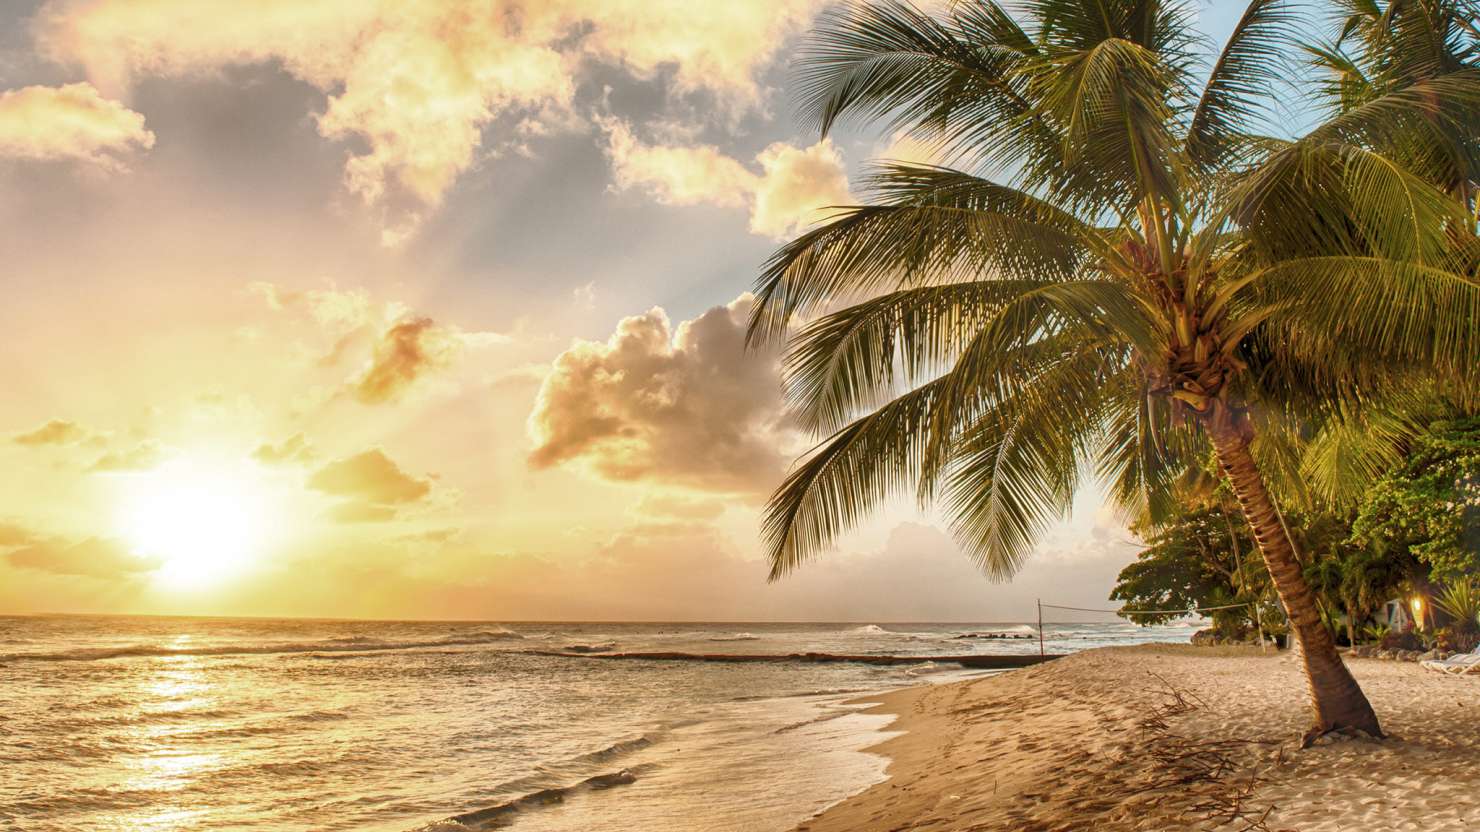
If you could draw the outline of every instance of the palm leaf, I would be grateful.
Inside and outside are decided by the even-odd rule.
[[[1203,93],[1193,112],[1184,143],[1185,151],[1193,164],[1209,169],[1239,155],[1244,146],[1240,138],[1251,129],[1257,117],[1267,112],[1260,102],[1288,69],[1281,57],[1281,48],[1293,39],[1293,25],[1298,19],[1298,11],[1285,0],[1253,0],[1246,9],[1213,67]]]

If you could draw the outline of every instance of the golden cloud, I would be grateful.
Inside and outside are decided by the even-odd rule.
[[[99,457],[87,470],[95,472],[117,472],[146,470],[153,467],[161,461],[163,453],[158,444],[152,441],[143,441],[131,447],[110,451]]]
[[[665,146],[644,144],[637,140],[626,123],[612,117],[601,117],[600,123],[608,138],[608,152],[612,159],[615,183],[618,188],[641,188],[664,204],[679,205],[711,204],[728,207],[744,207],[757,186],[759,178],[737,161],[711,146]]]
[[[851,204],[855,201],[849,190],[845,167],[840,154],[828,139],[806,148],[800,148],[781,142],[770,145],[757,158],[764,171],[755,190],[750,226],[753,233],[778,239],[794,236],[801,230],[826,217],[829,209]]]
[[[711,145],[674,146],[647,144],[635,138],[629,125],[613,117],[602,117],[599,122],[606,134],[616,187],[641,189],[665,204],[734,207],[749,206],[751,232],[776,239],[785,238],[826,217],[828,208],[852,204],[844,162],[838,151],[827,138],[805,149],[782,142],[773,143],[755,157],[761,168],[759,175]]]
[[[383,522],[395,519],[398,513],[396,507],[382,504],[359,502],[346,502],[333,507],[328,513],[329,518],[337,522],[349,524],[358,523]]]
[[[115,578],[152,570],[158,567],[158,561],[136,557],[114,541],[98,538],[89,538],[80,542],[70,543],[57,540],[37,542],[8,553],[5,558],[12,566],[65,575],[75,575],[102,578]]]
[[[34,542],[36,538],[29,530],[17,524],[8,522],[0,522],[0,547],[15,547],[24,545]]]
[[[400,321],[387,329],[376,346],[372,361],[351,388],[356,399],[365,404],[380,404],[396,399],[425,373],[450,365],[458,347],[458,341],[446,330],[439,327],[428,317]]]
[[[145,118],[118,102],[104,98],[90,83],[74,83],[59,87],[31,86],[0,93],[0,157],[45,161],[64,160],[86,162],[108,170],[124,170],[123,160],[131,153],[152,147],[156,136],[145,127]]]
[[[619,481],[648,480],[719,492],[756,493],[778,484],[783,468],[779,371],[775,358],[746,351],[743,339],[753,299],[748,294],[727,305],[714,308],[674,329],[662,308],[622,320],[606,343],[579,341],[559,356],[540,389],[528,426],[535,445],[528,462],[536,469],[579,462],[604,479]]]
[[[306,462],[312,460],[313,454],[305,435],[300,432],[277,444],[263,443],[253,450],[252,458],[259,462],[269,465],[279,465],[295,462]]]
[[[75,444],[88,438],[89,434],[77,424],[66,420],[53,419],[33,430],[15,435],[12,441],[18,444],[27,446],[62,445]]]
[[[821,0],[783,0],[719,5],[641,0],[451,0],[414,4],[397,0],[257,0],[245,4],[230,0],[50,0],[35,16],[38,45],[50,58],[84,67],[90,80],[113,92],[123,94],[138,77],[207,74],[225,66],[272,62],[327,94],[327,108],[318,117],[319,132],[328,140],[355,140],[362,145],[346,162],[344,181],[350,192],[385,212],[384,243],[395,244],[413,232],[429,210],[437,207],[458,176],[477,161],[486,127],[505,115],[517,126],[502,140],[516,146],[526,136],[548,132],[551,123],[570,122],[577,72],[589,60],[615,64],[643,77],[665,70],[680,93],[706,89],[743,108],[760,102],[757,73],[816,12]]]
[[[416,502],[428,496],[431,482],[408,475],[378,447],[347,458],[330,462],[314,472],[307,483],[310,488],[334,496],[347,498],[367,503],[391,506]]]
[[[345,383],[347,393],[364,404],[380,404],[397,400],[429,374],[452,366],[465,351],[509,343],[510,337],[497,332],[467,330],[413,315],[407,306],[398,302],[375,302],[364,289],[338,289],[292,290],[269,282],[250,283],[247,291],[262,298],[273,311],[305,311],[333,343],[318,361],[321,366],[334,367],[368,350],[363,368]]]

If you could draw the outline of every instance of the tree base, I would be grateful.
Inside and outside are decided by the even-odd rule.
[[[1374,720],[1370,727],[1342,724],[1322,725],[1318,724],[1310,728],[1302,737],[1300,749],[1308,749],[1319,739],[1328,735],[1337,734],[1353,738],[1361,738],[1375,740],[1386,739],[1386,735],[1381,731]]]

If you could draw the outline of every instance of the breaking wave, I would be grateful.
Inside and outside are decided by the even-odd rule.
[[[748,632],[735,633],[737,634],[712,636],[708,640],[712,642],[727,642],[750,641],[760,640],[761,637]]]

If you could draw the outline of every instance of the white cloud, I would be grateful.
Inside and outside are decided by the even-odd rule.
[[[383,214],[383,242],[395,244],[412,234],[428,213],[438,207],[458,176],[478,161],[485,128],[508,115],[510,128],[493,144],[528,153],[527,139],[574,120],[570,116],[579,70],[591,60],[615,64],[643,77],[666,73],[678,93],[713,92],[722,106],[753,108],[763,99],[755,77],[791,35],[809,22],[821,0],[704,4],[671,0],[444,0],[438,3],[397,0],[252,0],[49,0],[34,18],[39,48],[53,60],[83,67],[91,81],[113,94],[123,96],[140,77],[202,75],[230,66],[273,62],[328,95],[326,108],[318,117],[319,132],[330,140],[353,140],[358,147],[345,164],[344,181],[349,191]]]
[[[813,223],[826,218],[828,209],[850,204],[854,201],[849,191],[843,160],[830,141],[824,140],[807,148],[800,148],[784,143],[773,143],[757,157],[764,171],[755,192],[750,225],[751,232],[774,238],[789,238]]]
[[[661,307],[622,320],[606,343],[579,341],[559,356],[542,385],[528,425],[536,446],[529,459],[536,469],[575,462],[586,466],[602,478],[615,481],[652,481],[712,491],[757,494],[779,485],[788,449],[781,427],[781,389],[776,358],[747,351],[743,339],[753,298],[746,294],[730,304],[714,308],[674,329]]]
[[[614,183],[620,189],[641,189],[662,203],[681,206],[705,204],[726,207],[749,207],[751,232],[776,239],[786,238],[827,216],[827,208],[853,203],[840,151],[827,138],[805,149],[783,142],[772,143],[755,158],[761,169],[758,174],[712,145],[651,145],[636,138],[628,124],[613,116],[597,119],[607,136],[608,154],[612,160]]]
[[[31,86],[0,93],[0,157],[42,161],[79,161],[112,171],[125,169],[124,161],[130,154],[153,147],[156,136],[145,127],[145,117],[119,103],[105,98],[90,83],[75,83],[59,87]]]

